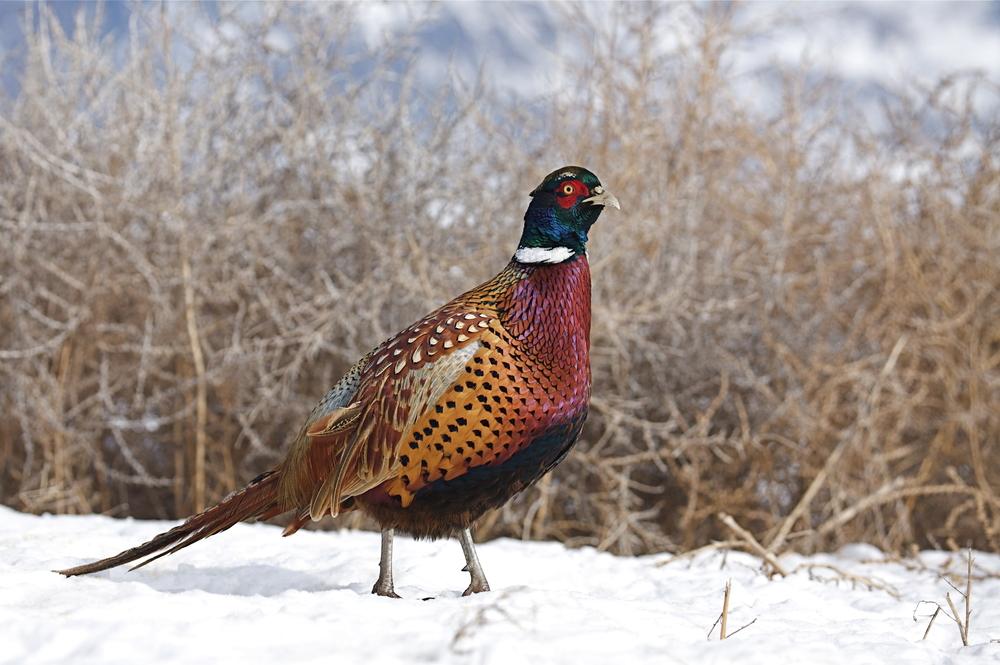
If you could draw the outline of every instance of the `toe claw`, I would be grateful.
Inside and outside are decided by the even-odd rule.
[[[392,585],[384,585],[376,583],[372,590],[372,594],[385,597],[394,598],[402,598],[397,594],[396,594]]]
[[[463,593],[462,596],[469,596],[476,593],[489,592],[490,590],[489,584],[484,580],[480,581],[473,581]]]

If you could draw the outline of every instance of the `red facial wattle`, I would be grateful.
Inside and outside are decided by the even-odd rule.
[[[574,206],[581,197],[585,197],[589,195],[589,189],[581,181],[573,179],[558,184],[556,191],[556,201],[559,206],[564,209],[568,209]]]

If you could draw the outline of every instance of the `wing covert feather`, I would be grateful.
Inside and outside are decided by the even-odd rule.
[[[309,514],[314,520],[329,514],[337,515],[344,499],[361,494],[399,474],[403,434],[435,407],[441,396],[466,369],[467,364],[480,347],[479,338],[494,317],[488,313],[463,311],[452,306],[441,310],[404,331],[378,349],[363,372],[353,403],[343,408],[334,422],[311,425],[307,428],[320,434],[311,443],[326,471],[309,501]],[[321,438],[331,429],[335,430],[327,441]]]

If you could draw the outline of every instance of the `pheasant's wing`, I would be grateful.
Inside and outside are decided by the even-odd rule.
[[[388,341],[371,354],[360,373],[358,385],[349,402],[308,423],[305,432],[314,459],[328,471],[309,501],[309,514],[314,519],[339,512],[343,500],[366,492],[398,474],[400,469],[402,435],[436,405],[442,395],[464,371],[468,362],[480,347],[482,334],[493,317],[493,313],[451,303]]]
[[[355,401],[365,370],[372,358],[382,347],[380,346],[366,355],[352,367],[313,409],[292,445],[279,470],[278,507],[280,511],[299,510],[310,502],[313,489],[328,471],[336,451],[351,432],[351,425],[356,422],[360,406]]]

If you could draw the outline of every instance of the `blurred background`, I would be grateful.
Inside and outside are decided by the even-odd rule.
[[[773,551],[818,551],[861,540],[901,554],[917,547],[1000,549],[1000,3],[329,3],[63,3],[0,3],[0,502],[24,511],[177,518],[203,508],[276,462],[315,401],[367,350],[429,309],[498,272],[515,249],[528,193],[547,172],[569,162],[588,166],[621,198],[623,214],[607,214],[594,229],[590,251],[594,277],[593,408],[581,443],[554,473],[481,522],[477,535],[555,539],[627,554],[684,550],[732,537],[717,516],[725,511]],[[324,525],[368,527],[352,515]]]

